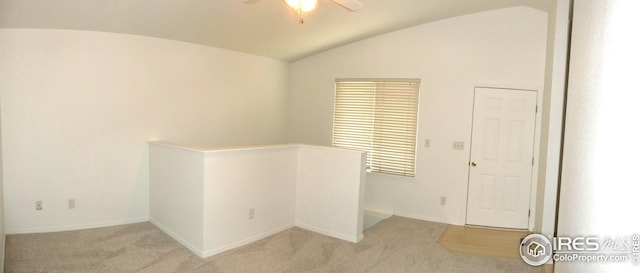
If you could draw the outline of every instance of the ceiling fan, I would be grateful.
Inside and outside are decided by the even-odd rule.
[[[297,12],[300,17],[300,23],[303,25],[304,21],[302,16],[304,12],[308,12],[314,9],[317,4],[317,0],[283,0],[287,5]],[[357,11],[363,7],[363,3],[358,0],[329,0],[336,4],[341,6],[351,11]],[[261,1],[259,0],[243,0],[243,3],[247,4],[251,4]]]

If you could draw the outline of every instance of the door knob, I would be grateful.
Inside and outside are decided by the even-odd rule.
[[[474,160],[472,163],[471,161],[471,166],[476,167],[477,165],[477,164]]]

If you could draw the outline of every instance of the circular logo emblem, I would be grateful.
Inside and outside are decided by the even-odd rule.
[[[530,234],[522,240],[520,247],[520,255],[524,262],[532,266],[539,266],[545,264],[551,258],[552,254],[552,245],[549,239],[543,235],[537,234]]]

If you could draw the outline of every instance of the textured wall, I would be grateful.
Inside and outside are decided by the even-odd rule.
[[[558,224],[558,235],[569,236],[593,236],[617,238],[628,238],[640,232],[640,219],[637,212],[640,185],[637,174],[640,132],[636,120],[640,115],[637,66],[640,61],[640,33],[636,30],[640,23],[640,2],[623,0],[598,1],[576,0],[574,6],[574,12],[567,103]],[[555,272],[638,272],[638,267],[630,262],[616,263],[593,262],[589,263],[574,262],[570,263],[556,263]],[[612,251],[603,247],[602,252]]]
[[[335,78],[421,78],[417,143],[417,174],[415,179],[406,179],[383,175],[369,175],[367,179],[366,205],[367,209],[417,218],[449,223],[464,224],[465,220],[468,167],[474,86],[479,85],[542,90],[544,79],[547,21],[546,12],[523,7],[518,7],[473,14],[422,25],[368,39],[315,55],[291,64],[290,77],[288,126],[290,142],[324,145],[331,145],[334,90]],[[465,141],[465,151],[452,150],[452,141]],[[441,196],[447,197],[447,205],[440,205]],[[426,139],[430,139],[430,147],[423,146]]]
[[[157,139],[208,147],[281,143],[285,141],[287,73],[288,64],[280,61],[199,45],[147,37],[111,33],[61,30],[3,29],[0,33],[0,91],[2,103],[6,205],[6,227],[8,233],[62,230],[140,221],[148,218],[147,141]],[[66,207],[69,198],[76,199],[76,208],[72,210]],[[44,211],[35,211],[35,200],[43,201]]]

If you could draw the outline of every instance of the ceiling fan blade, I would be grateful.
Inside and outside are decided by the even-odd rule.
[[[362,8],[363,7],[363,3],[361,1],[355,0],[330,0],[332,1],[339,5],[340,5],[352,11],[356,11]]]

